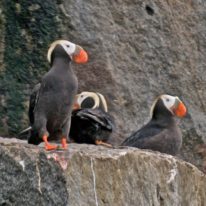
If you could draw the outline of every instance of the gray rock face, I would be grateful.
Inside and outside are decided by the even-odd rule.
[[[7,88],[0,93],[1,102],[0,115],[0,130],[2,134],[16,134],[27,124],[26,111],[31,88],[40,80],[40,76],[47,70],[46,63],[46,45],[55,38],[65,38],[81,45],[89,52],[89,63],[85,65],[75,65],[79,82],[79,90],[98,91],[105,95],[108,101],[109,108],[117,123],[116,132],[111,140],[114,144],[118,144],[133,131],[139,128],[148,121],[150,107],[154,98],[159,94],[166,93],[179,96],[184,101],[188,108],[188,116],[180,122],[184,135],[183,147],[181,157],[199,166],[201,162],[194,149],[195,145],[206,141],[206,91],[206,72],[205,68],[206,60],[206,34],[205,30],[206,10],[206,5],[204,1],[193,0],[189,1],[161,0],[150,1],[134,0],[109,0],[105,1],[99,0],[78,1],[74,0],[43,1],[35,0],[29,1],[25,4],[21,3],[15,4],[4,0],[5,14],[5,30],[6,41],[5,56],[5,67],[0,70],[6,70],[5,74],[1,75],[1,88]],[[26,48],[25,56],[18,51],[21,47]],[[14,52],[14,58],[8,58]],[[19,59],[23,60],[23,64],[19,63]],[[13,45],[19,47],[14,50]],[[0,51],[0,61],[2,55]]]
[[[22,141],[14,139],[6,139],[0,138],[0,201],[0,205],[37,205],[100,206],[169,206],[175,206],[180,205],[195,206],[204,205],[206,201],[206,180],[205,175],[192,165],[168,155],[130,148],[120,149],[110,149],[102,147],[90,145],[86,145],[70,144],[68,151],[63,151],[45,152],[41,147],[31,146]]]
[[[5,31],[4,24],[4,17],[2,9],[2,2],[0,2],[0,23],[1,21],[0,28],[1,32],[0,33],[0,69],[1,73],[4,66],[3,65],[4,59],[3,61],[4,57],[4,35]]]
[[[205,31],[206,9],[206,3],[194,0],[181,2],[171,0],[167,1],[158,0],[151,2],[139,0],[131,1],[117,1],[109,0],[105,2],[100,0],[94,1],[86,1],[64,0],[62,4],[63,12],[65,16],[64,20],[64,30],[65,36],[83,44],[88,50],[90,57],[90,62],[85,66],[76,68],[79,79],[80,91],[84,90],[99,91],[107,97],[110,109],[116,120],[117,124],[117,135],[114,135],[112,142],[117,144],[124,138],[139,128],[148,121],[149,115],[149,110],[155,97],[162,93],[166,93],[179,96],[185,103],[188,109],[188,116],[180,122],[184,136],[183,149],[181,155],[183,158],[199,165],[200,163],[194,149],[196,144],[206,141],[206,71],[205,67],[206,61],[206,35]]]

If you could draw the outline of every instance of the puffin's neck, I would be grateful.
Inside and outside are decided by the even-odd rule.
[[[163,100],[158,100],[154,108],[152,116],[152,120],[156,122],[161,122],[161,124],[165,125],[173,123],[175,123],[175,119],[173,114],[165,107],[162,101]]]
[[[67,58],[59,57],[55,57],[57,58],[54,58],[52,65],[53,68],[57,68],[59,70],[71,70],[71,60]]]
[[[165,115],[161,114],[155,114],[155,115],[153,114],[151,121],[161,125],[164,126],[172,125],[176,124],[176,122],[174,116],[171,114],[166,115],[164,114]]]

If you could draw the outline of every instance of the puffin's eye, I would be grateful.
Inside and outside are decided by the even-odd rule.
[[[70,46],[70,45],[66,45],[68,49]]]
[[[167,98],[166,101],[169,102],[171,100]]]

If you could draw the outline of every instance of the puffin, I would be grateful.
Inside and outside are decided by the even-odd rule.
[[[61,149],[67,149],[67,138],[69,134],[70,127],[71,121],[71,117],[72,109],[78,87],[78,83],[77,78],[75,74],[72,69],[71,64],[72,61],[79,64],[88,62],[88,56],[85,50],[81,47],[69,41],[65,40],[57,40],[52,43],[49,48],[47,55],[47,59],[50,64],[51,68],[42,78],[41,83],[37,84],[34,88],[30,97],[29,114],[29,118],[31,127],[20,133],[23,133],[30,130],[30,135],[28,139],[28,143],[37,145],[43,141],[45,144],[45,150],[54,150],[58,148],[57,146],[48,142],[51,140],[61,140]]]
[[[181,147],[182,143],[182,135],[181,131],[176,122],[175,117],[179,117],[181,118],[185,116],[187,112],[186,106],[184,104],[177,96],[172,96],[167,94],[163,94],[156,98],[151,108],[150,113],[151,118],[149,122],[141,128],[133,133],[121,143],[121,146],[125,146],[134,147],[142,149],[149,149],[155,151],[172,155],[176,155],[179,151]]]
[[[79,94],[75,96],[75,102],[73,106],[73,110],[71,118],[71,129],[69,134],[69,138],[74,142],[79,143],[85,143],[89,144],[102,145],[108,147],[112,147],[111,144],[106,143],[108,140],[115,126],[112,116],[108,114],[108,109],[106,101],[103,95],[99,93],[91,92],[86,92],[86,91]]]

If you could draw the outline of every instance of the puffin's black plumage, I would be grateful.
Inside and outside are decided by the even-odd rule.
[[[71,139],[78,143],[82,143],[95,144],[97,140],[105,142],[109,139],[110,134],[114,128],[113,121],[110,115],[103,111],[99,109],[81,109],[72,112],[71,128],[70,133],[69,135]]]
[[[39,91],[39,90],[41,86],[41,85],[39,82],[36,86],[35,84],[34,90],[33,88],[32,92],[30,96],[29,107],[29,112],[28,112],[30,124],[31,126],[34,122],[34,111],[35,105],[38,99]]]
[[[27,128],[19,133],[18,136],[19,139],[28,139],[28,141],[30,144],[34,144],[36,145],[40,144],[43,140],[40,138],[38,138],[38,132],[31,129],[33,128],[31,126]],[[30,125],[33,125],[34,121],[34,110],[36,102],[38,99],[39,90],[41,85],[39,82],[34,88],[31,93],[30,98],[29,105],[29,109],[28,113]]]
[[[29,115],[30,123],[32,127],[30,136],[27,142],[33,144],[38,144],[44,140],[46,149],[55,149],[56,147],[48,143],[47,138],[51,139],[62,138],[62,146],[66,148],[66,139],[69,133],[72,107],[77,89],[77,80],[76,76],[70,66],[72,53],[76,55],[78,49],[82,51],[81,47],[77,46],[70,42],[64,40],[60,40],[53,43],[48,52],[48,59],[52,66],[50,70],[44,75],[42,79],[41,84],[36,85],[34,89],[30,98]],[[79,62],[78,56],[78,64],[82,60],[81,58]]]
[[[109,138],[115,127],[114,120],[112,116],[108,114],[107,105],[106,101],[103,95],[99,93],[89,92],[83,92],[80,94],[76,95],[75,102],[71,118],[71,126],[69,135],[72,140],[78,143],[101,144],[107,146],[111,146],[105,143]],[[33,90],[30,97],[29,114],[30,123],[32,126],[34,119],[34,115],[35,103],[38,99],[39,91],[41,85],[37,84]],[[29,143],[34,144],[38,144],[42,142],[42,138],[38,138],[38,134],[35,130],[31,130],[31,126],[23,131],[19,134],[19,138],[24,139],[25,135],[28,139],[29,136]],[[53,134],[53,139],[56,139],[58,134]],[[76,109],[80,107],[82,109]]]
[[[182,142],[182,135],[180,130],[176,122],[174,117],[174,113],[173,113],[165,106],[162,98],[158,98],[158,99],[155,103],[152,113],[152,117],[150,121],[144,126],[126,139],[124,141],[121,145],[124,146],[130,146],[139,148],[144,149],[150,149],[156,151],[173,155],[177,154],[181,146]],[[177,99],[176,100],[176,105],[181,104],[182,112],[181,116],[184,116],[186,112],[186,109],[181,102]],[[174,111],[175,109],[174,104],[172,108]],[[170,97],[172,97],[168,95],[164,96]],[[177,106],[176,110],[179,107]]]
[[[81,109],[75,110],[72,112],[71,123],[71,127],[69,136],[71,140],[78,143],[99,144],[106,145],[104,146],[108,146],[110,145],[105,143],[109,138],[111,134],[114,129],[114,121],[111,115],[108,114],[107,109],[107,105],[104,96],[99,93],[89,92],[81,92],[83,93],[77,95],[76,100],[76,104],[78,104]]]

